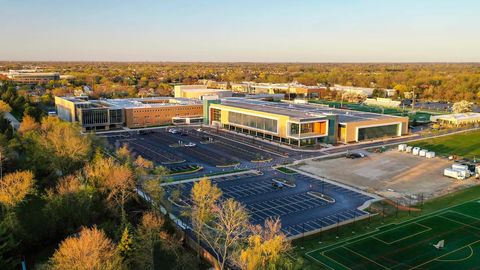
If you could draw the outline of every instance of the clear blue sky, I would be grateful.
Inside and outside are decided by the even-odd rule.
[[[330,62],[359,62],[460,61],[480,61],[480,1],[474,0],[278,0],[215,0],[157,0],[0,0],[0,60],[48,60],[183,61]]]

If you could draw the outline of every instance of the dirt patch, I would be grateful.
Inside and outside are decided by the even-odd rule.
[[[443,195],[456,190],[472,186],[479,183],[473,178],[465,180],[458,180],[443,176],[443,170],[452,165],[451,161],[440,158],[429,159],[402,152],[392,150],[384,153],[369,153],[367,158],[355,159],[340,158],[325,160],[314,160],[306,161],[301,165],[297,165],[298,169],[332,180],[356,187],[366,191],[373,192],[379,195],[393,200],[398,201],[404,205],[411,205],[426,199]]]

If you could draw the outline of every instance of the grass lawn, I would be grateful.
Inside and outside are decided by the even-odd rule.
[[[446,255],[440,259],[462,259],[457,263],[466,269],[477,262],[465,258],[470,254],[470,249],[480,253],[480,248],[477,243],[471,243],[467,240],[472,238],[471,234],[480,233],[480,231],[470,230],[472,225],[480,228],[479,218],[480,202],[466,203],[480,198],[480,185],[425,202],[423,205],[417,205],[421,212],[397,211],[396,207],[382,202],[377,202],[370,207],[369,211],[376,214],[367,219],[336,228],[302,239],[295,240],[293,243],[297,257],[306,257],[304,269],[343,269],[348,269],[343,266],[350,266],[350,262],[341,261],[344,256],[355,259],[359,264],[358,269],[385,269],[362,257],[377,256],[388,258],[393,251],[399,257],[409,254],[405,260],[409,260],[412,253],[425,252],[426,257],[413,263],[420,264],[434,260],[422,266],[429,268],[442,269],[448,268],[439,268],[437,256]],[[432,233],[443,234],[447,244],[443,254],[435,254],[436,250],[428,244],[438,241]],[[378,243],[374,237],[378,236],[387,243],[384,238],[390,237],[390,232],[395,232],[394,239],[390,245],[384,243],[383,250],[370,249],[370,246],[376,247]],[[386,267],[391,267],[388,261],[379,262],[374,259],[372,260]],[[446,218],[453,219],[448,215],[454,215],[453,220],[461,221],[465,224],[453,223]],[[327,258],[323,257],[322,253],[338,259],[331,261]],[[428,231],[422,225],[428,227],[428,222],[434,222]],[[466,217],[467,221],[461,218],[464,213],[475,218]],[[407,249],[405,253],[397,252],[403,248]],[[460,269],[448,264],[451,269]],[[352,253],[352,249],[354,254],[340,254],[343,252]],[[405,238],[404,242],[396,240],[401,238]],[[393,269],[403,269],[401,265]],[[319,263],[324,261],[330,266]],[[401,247],[393,244],[406,245]],[[408,245],[407,241],[414,241]],[[410,245],[415,248],[409,250]],[[399,261],[394,259],[391,263]],[[339,260],[342,265],[338,266]],[[419,246],[415,247],[417,241]],[[468,252],[466,256],[461,255]]]
[[[456,155],[471,159],[475,157],[480,158],[480,131],[474,131],[472,132],[456,134],[442,137],[428,139],[420,141],[409,143],[409,145],[417,146],[423,148],[434,151],[439,155],[447,156],[452,155]]]

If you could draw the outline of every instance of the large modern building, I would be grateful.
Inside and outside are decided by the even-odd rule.
[[[58,116],[65,121],[78,122],[84,130],[107,130],[125,127],[130,128],[137,128],[157,126],[169,124],[188,124],[201,123],[203,120],[203,106],[201,101],[193,99],[170,98],[166,97],[152,98],[117,99],[88,100],[75,97],[55,97],[55,102]]]
[[[6,75],[8,78],[16,82],[28,84],[40,84],[47,83],[53,80],[53,81],[61,79],[60,78],[60,74],[55,72],[37,72],[37,70],[9,70],[9,71]]]
[[[408,134],[408,118],[387,115],[329,108],[321,105],[297,104],[236,98],[229,98],[221,100],[204,102],[204,120],[206,124],[217,126],[227,129],[280,142],[286,144],[302,146],[323,143],[334,144],[338,142],[350,143],[389,137],[394,137]]]
[[[207,85],[175,85],[174,88],[174,94],[175,98],[181,98],[202,99],[211,97],[218,98],[232,97],[232,91],[229,90],[208,88]]]

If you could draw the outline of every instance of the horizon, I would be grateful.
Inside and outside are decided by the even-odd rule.
[[[451,1],[426,0],[420,2],[411,0],[393,3],[376,0],[360,1],[348,0],[341,3],[298,1],[293,4],[288,1],[248,1],[223,3],[219,1],[193,1],[157,2],[145,0],[134,3],[118,3],[112,0],[97,2],[89,0],[79,3],[50,0],[39,2],[30,0],[22,1],[1,0],[0,23],[8,26],[0,29],[4,42],[0,43],[0,61],[45,62],[168,62],[271,63],[480,63],[480,40],[476,34],[480,19],[474,12],[480,8],[480,3],[471,0]]]

